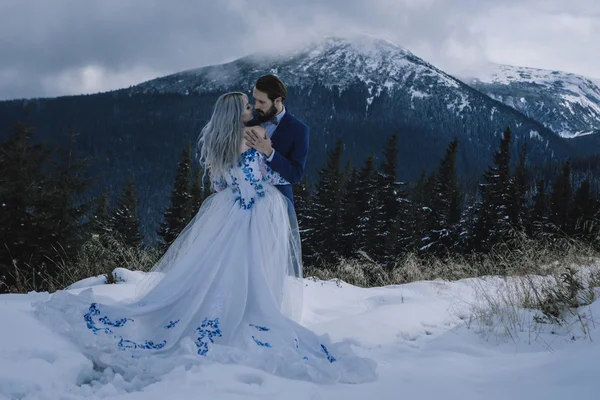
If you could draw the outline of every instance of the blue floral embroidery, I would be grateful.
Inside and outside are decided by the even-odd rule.
[[[159,343],[155,343],[152,341],[147,340],[141,344],[135,342],[124,338],[121,336],[114,335],[113,331],[109,328],[98,328],[93,318],[95,316],[101,315],[97,303],[91,303],[88,312],[84,315],[84,319],[86,322],[87,328],[91,330],[95,334],[101,331],[107,334],[111,334],[115,339],[119,338],[120,339],[116,346],[122,349],[142,349],[155,350],[163,348],[166,344],[166,339]],[[98,319],[98,321],[106,325],[117,327],[121,327],[128,321],[134,322],[134,320],[130,318],[122,318],[114,322],[111,321],[106,315]],[[169,330],[169,325],[175,326],[178,321],[170,321],[172,322],[168,325],[164,327]]]
[[[98,328],[92,317],[101,314],[97,307],[97,303],[92,303],[89,308],[88,313],[84,314],[84,319],[86,323],[88,329],[92,330],[93,334],[97,334],[97,332],[102,331],[107,334],[113,334],[112,330],[109,328]]]
[[[255,188],[256,192],[259,197],[264,197],[265,195],[265,191],[261,183],[257,183],[255,186]]]
[[[119,347],[125,349],[127,348],[132,349],[137,349],[137,348],[149,350],[157,350],[163,348],[166,344],[166,340],[164,340],[160,343],[154,344],[154,342],[146,340],[144,344],[138,344],[132,341],[124,339],[123,337],[120,337],[120,340],[118,344]]]
[[[131,321],[133,322],[134,320],[130,318],[123,318],[118,320],[114,322],[111,322],[109,318],[106,316],[103,317],[99,319],[99,321],[106,325],[107,325],[115,327],[120,327],[124,325],[127,321]]]
[[[113,335],[115,339],[119,338],[118,347],[123,350],[128,349],[135,349],[158,350],[164,348],[167,344],[166,339],[159,343],[147,340],[141,344],[126,339],[121,336],[114,335],[112,330],[108,327],[102,328],[97,327],[93,317],[100,315],[100,311],[98,307],[97,303],[91,303],[87,313],[83,315],[88,329],[89,329],[95,334],[102,332]],[[213,319],[204,318],[201,325],[195,330],[200,334],[195,343],[198,349],[198,354],[205,356],[209,350],[208,343],[214,343],[213,337],[222,337],[222,332],[219,326],[219,318]],[[122,318],[112,322],[106,315],[97,320],[105,325],[116,327],[121,327],[128,321],[135,322],[130,318]],[[337,361],[329,352],[326,346],[321,343],[321,348],[330,363]],[[252,334],[253,341],[259,346],[268,348],[272,348],[271,343],[260,341]],[[271,328],[253,324],[248,325],[262,332],[268,332]],[[165,329],[171,329],[179,323],[181,319],[177,319],[164,326]],[[297,338],[295,338],[295,347],[299,349],[299,343]],[[308,363],[308,357],[304,355],[303,360]]]
[[[163,327],[166,329],[170,329],[176,326],[176,324],[180,321],[179,319],[175,321],[169,321],[171,322]]]
[[[248,164],[241,164],[240,162],[240,168],[241,166],[243,173],[244,171],[245,179],[245,180],[252,183],[254,182],[253,170],[252,166],[251,168]]]
[[[337,360],[332,356],[330,354],[327,348],[322,344],[321,343],[321,347],[323,351],[326,355],[330,363],[332,363]]]
[[[252,324],[249,324],[249,326],[253,327],[260,331],[270,331],[270,328],[260,326]]]
[[[229,186],[235,196],[235,202],[239,202],[241,208],[248,210],[252,209],[256,201],[256,197],[260,198],[265,196],[265,189],[262,182],[268,182],[272,184],[279,185],[290,184],[281,177],[281,176],[262,161],[264,156],[252,147],[240,155],[237,165],[243,173],[243,180],[249,184],[254,190],[255,195],[242,195],[240,188],[240,182],[231,170],[227,179],[229,183],[223,180],[215,182],[212,184],[220,191]]]
[[[251,209],[255,202],[255,199],[252,197],[247,203],[245,200],[242,196],[238,196],[237,200],[241,201],[240,202],[241,207],[247,210],[250,209]]]
[[[252,338],[256,344],[262,347],[263,347],[271,348],[272,347],[269,343],[265,342],[258,341],[253,335]]]
[[[244,180],[254,187],[256,193],[260,196],[262,191],[264,191],[260,183],[260,179],[254,174],[254,168],[250,165],[256,161],[259,153],[255,149],[251,148],[244,152],[240,158],[238,165],[244,174]],[[248,210],[252,208],[255,203],[255,197],[251,197],[247,199],[242,196],[239,189],[239,184],[233,175],[232,179],[237,189],[236,194],[238,194],[235,201],[239,201],[242,208]]]
[[[196,330],[200,335],[197,339],[195,343],[198,349],[198,354],[205,356],[209,349],[208,346],[208,342],[203,340],[208,339],[212,343],[214,343],[213,337],[221,337],[222,333],[219,327],[219,318],[212,320],[205,318],[204,319],[201,324]]]
[[[137,348],[137,344],[135,342],[128,340],[125,339],[121,337],[119,342],[117,346],[123,349],[133,349]]]
[[[111,334],[114,332],[109,328],[98,328],[95,323],[93,319],[94,316],[100,315],[100,311],[97,306],[97,303],[92,303],[88,309],[88,313],[84,314],[84,319],[86,323],[87,328],[91,330],[95,334],[100,331],[102,331],[107,334]],[[120,327],[124,325],[127,321],[135,321],[130,318],[123,318],[113,322],[106,316],[103,317],[99,318],[99,322],[103,323],[105,325],[116,327]]]
[[[263,342],[257,339],[252,334],[252,338],[257,345],[263,347],[272,348],[271,344],[267,342]],[[270,331],[270,328],[253,324],[249,324],[249,326],[253,327],[259,331],[262,332],[266,332]]]
[[[257,149],[251,148],[247,149],[249,150],[244,151],[241,155],[241,159],[240,164],[242,163],[249,164],[255,160],[258,153]]]

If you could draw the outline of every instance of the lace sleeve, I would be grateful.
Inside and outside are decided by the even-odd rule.
[[[258,160],[261,174],[262,174],[262,180],[269,183],[276,185],[286,185],[290,183],[283,178],[282,178],[280,174],[272,169],[270,167],[266,162],[266,158],[263,154]]]

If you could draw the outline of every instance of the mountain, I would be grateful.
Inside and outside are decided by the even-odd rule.
[[[375,96],[380,95],[385,89],[397,90],[409,83],[415,83],[408,90],[415,97],[428,97],[431,93],[424,83],[433,83],[455,89],[461,86],[460,82],[417,57],[408,50],[387,40],[368,36],[359,36],[351,39],[331,37],[298,50],[276,55],[261,53],[252,54],[227,64],[211,66],[185,71],[137,85],[133,90],[136,92],[185,93],[229,90],[237,86],[247,89],[252,87],[257,77],[265,73],[274,73],[281,77],[288,86],[311,86],[316,84],[331,88],[345,89],[354,83],[361,82],[367,86],[370,95],[365,100],[365,112]],[[462,110],[466,105],[466,97],[458,105]]]
[[[288,101],[294,112],[309,122],[313,133],[311,138],[316,154],[332,142],[331,136],[342,135],[349,138],[350,155],[356,147],[355,157],[362,157],[366,151],[377,151],[384,138],[393,131],[398,131],[404,142],[404,160],[412,159],[416,149],[419,156],[413,158],[419,171],[425,166],[420,156],[425,152],[434,157],[439,154],[454,135],[463,140],[464,157],[463,170],[478,169],[490,162],[488,150],[494,147],[502,131],[509,125],[515,132],[516,141],[531,142],[532,157],[538,161],[568,155],[573,149],[541,124],[488,97],[416,56],[406,49],[386,40],[368,36],[360,36],[351,39],[331,37],[298,50],[276,55],[252,54],[229,63],[185,71],[140,84],[130,90],[137,94],[158,94],[175,93],[187,95],[223,92],[229,90],[243,90],[250,93],[256,79],[264,73],[274,73],[280,76],[293,91]],[[377,135],[364,139],[348,134],[360,128],[370,131],[377,130]],[[415,169],[406,163],[405,167],[411,170],[410,176],[415,177]]]
[[[66,143],[68,130],[72,127],[77,131],[77,154],[96,158],[90,173],[98,177],[98,188],[107,186],[113,199],[131,173],[135,173],[140,202],[140,214],[146,234],[152,236],[168,203],[176,167],[183,147],[189,142],[195,142],[198,134],[210,116],[215,100],[225,91],[240,90],[250,93],[257,78],[266,73],[277,73],[288,86],[287,109],[309,125],[311,132],[306,172],[313,182],[326,157],[326,151],[340,136],[345,141],[345,158],[358,167],[371,151],[379,156],[384,143],[394,131],[399,137],[398,173],[401,180],[415,181],[422,171],[436,167],[448,143],[456,136],[460,142],[457,163],[459,173],[473,179],[490,164],[503,132],[509,126],[513,132],[513,155],[527,143],[530,163],[546,164],[575,154],[575,149],[565,140],[537,121],[471,87],[421,59],[409,51],[386,40],[364,36],[355,38],[329,38],[297,50],[276,55],[252,54],[229,63],[185,71],[145,82],[130,88],[92,95],[0,102],[0,135],[5,135],[16,120],[29,120],[36,130],[35,139],[54,143]]]
[[[494,65],[483,75],[465,80],[468,84],[495,99],[518,110],[524,114],[540,122],[564,138],[574,138],[593,134],[600,130],[600,81],[574,74],[565,72],[504,65]]]

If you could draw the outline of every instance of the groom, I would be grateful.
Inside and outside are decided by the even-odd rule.
[[[253,89],[254,107],[255,117],[246,125],[252,128],[245,129],[245,137],[247,144],[266,156],[269,166],[291,184],[275,186],[294,204],[292,185],[298,184],[303,177],[309,145],[309,128],[302,122],[290,113],[283,103],[287,95],[287,90],[283,82],[277,76],[269,74],[263,76],[258,79]]]

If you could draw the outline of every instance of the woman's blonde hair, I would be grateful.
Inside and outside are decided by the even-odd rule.
[[[221,95],[216,101],[211,118],[201,131],[198,141],[198,146],[200,155],[199,161],[204,171],[208,171],[212,182],[223,180],[230,168],[234,167],[239,159],[243,138],[243,134],[242,130],[244,125],[241,118],[244,111],[245,105],[244,98],[247,102],[247,94],[240,92],[232,92]]]

